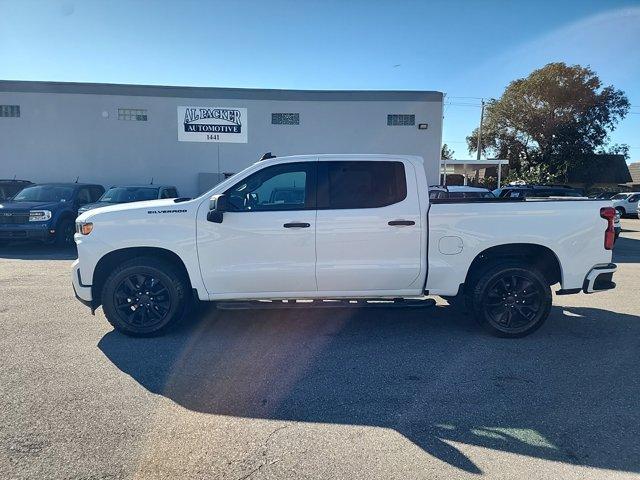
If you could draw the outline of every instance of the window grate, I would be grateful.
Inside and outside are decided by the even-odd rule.
[[[387,126],[415,126],[415,114],[388,114],[387,117]]]
[[[20,117],[20,106],[18,105],[0,105],[0,117]]]
[[[122,108],[118,108],[118,120],[133,121],[147,121],[148,117],[146,109],[138,109]]]
[[[300,125],[300,113],[272,113],[271,123],[275,125]]]

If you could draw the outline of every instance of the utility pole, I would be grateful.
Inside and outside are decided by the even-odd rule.
[[[479,128],[478,132],[477,149],[477,160],[480,160],[481,155],[482,135],[483,121],[485,105],[484,99],[482,99],[481,104],[481,114]]]

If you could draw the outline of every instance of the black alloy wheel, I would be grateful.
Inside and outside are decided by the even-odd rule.
[[[503,264],[490,269],[478,282],[473,293],[473,304],[476,316],[482,325],[495,335],[505,337],[521,337],[533,332],[543,324],[549,314],[552,302],[551,293],[547,280],[538,270],[531,266]]]
[[[109,322],[120,332],[132,336],[150,336],[159,334],[178,323],[188,310],[188,293],[190,289],[188,279],[183,271],[174,263],[150,257],[140,257],[126,261],[114,269],[106,279],[101,294],[104,313]]]
[[[171,299],[167,287],[157,278],[150,274],[136,273],[125,277],[117,286],[114,293],[114,303],[119,314],[125,323],[133,328],[151,329],[164,321],[171,308]]]
[[[542,309],[542,293],[527,277],[516,275],[500,277],[491,284],[486,293],[484,302],[485,314],[493,326],[510,330],[519,330],[527,327],[536,320],[537,313]]]

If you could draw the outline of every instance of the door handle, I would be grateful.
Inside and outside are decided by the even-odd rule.
[[[310,227],[310,224],[309,223],[299,222],[293,222],[291,223],[286,223],[282,226],[285,228],[306,228]]]
[[[415,221],[405,220],[394,220],[388,222],[388,225],[393,226],[408,226],[415,225]]]

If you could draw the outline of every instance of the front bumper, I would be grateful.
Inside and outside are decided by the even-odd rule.
[[[32,224],[18,224],[0,225],[0,240],[17,241],[27,241],[31,240],[45,242],[49,242],[55,240],[55,230],[53,226],[49,225],[49,222],[43,222],[41,225],[35,222]]]
[[[612,289],[616,287],[616,285],[612,280],[613,275],[617,269],[617,265],[612,263],[607,264],[595,265],[590,271],[584,279],[582,291],[585,293],[593,293]]]
[[[92,287],[89,285],[83,284],[80,272],[79,260],[75,260],[72,265],[72,284],[76,298],[84,304],[88,306],[93,309]]]

